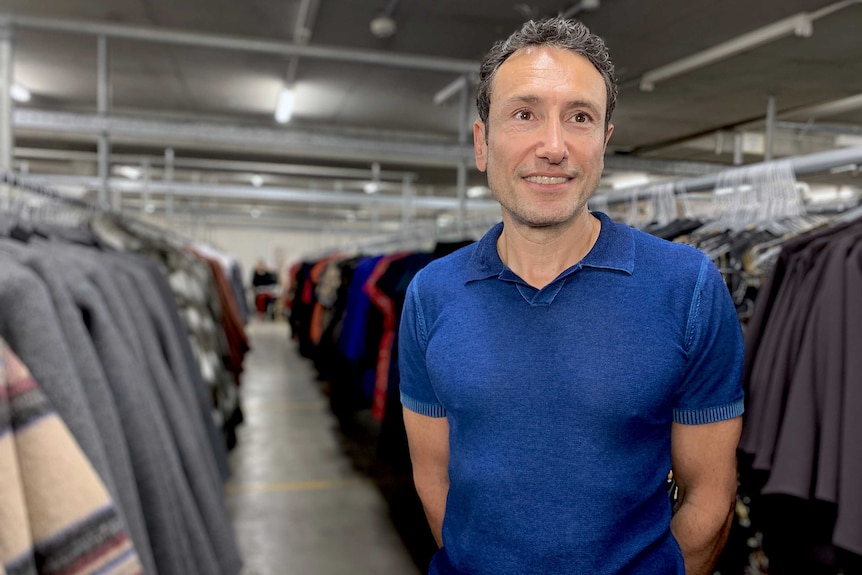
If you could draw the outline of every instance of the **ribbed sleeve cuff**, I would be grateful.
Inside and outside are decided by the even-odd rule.
[[[675,409],[673,413],[673,419],[676,423],[688,425],[698,425],[712,423],[727,420],[742,415],[744,411],[744,399],[740,398],[739,400],[727,405],[697,410],[693,410]]]
[[[438,418],[446,417],[446,413],[445,409],[442,405],[435,403],[427,403],[418,401],[406,395],[402,391],[401,396],[401,402],[404,407],[421,415]]]

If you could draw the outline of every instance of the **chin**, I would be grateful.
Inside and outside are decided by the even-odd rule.
[[[574,216],[563,217],[558,213],[544,216],[520,217],[515,218],[520,222],[533,228],[551,228],[565,225],[572,221]]]

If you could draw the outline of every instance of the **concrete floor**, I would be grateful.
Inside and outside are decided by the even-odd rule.
[[[245,420],[238,430],[238,446],[229,454],[233,476],[226,487],[226,501],[245,562],[244,575],[418,575],[419,571],[392,524],[387,503],[372,480],[355,469],[339,443],[337,425],[309,362],[298,355],[295,344],[288,339],[288,329],[285,323],[253,323],[247,328],[253,350],[246,358],[241,392]]]

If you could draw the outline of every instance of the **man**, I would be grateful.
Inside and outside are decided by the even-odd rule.
[[[262,320],[267,316],[273,317],[273,307],[277,298],[277,276],[267,266],[263,258],[259,258],[257,261],[251,277],[251,286],[255,294],[255,304],[258,314],[258,318]]]
[[[474,124],[475,158],[502,210],[503,220],[476,244],[430,264],[415,277],[408,291],[400,334],[401,391],[416,487],[440,550],[431,561],[430,574],[653,574],[708,574],[726,538],[736,491],[735,449],[741,429],[742,393],[739,381],[742,353],[740,329],[728,292],[714,264],[697,250],[657,239],[587,211],[587,201],[599,183],[616,95],[613,67],[602,40],[575,21],[552,19],[530,23],[491,50],[481,69],[478,99],[480,120]],[[672,510],[665,479],[671,468],[681,491],[677,508]]]

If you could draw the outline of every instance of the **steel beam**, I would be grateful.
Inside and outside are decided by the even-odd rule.
[[[271,40],[142,26],[19,15],[11,15],[11,19],[14,27],[74,34],[83,34],[175,45],[201,47],[222,50],[251,52],[319,59],[390,67],[432,71],[458,74],[471,73],[478,70],[479,63],[468,60],[407,54],[399,54],[388,52],[326,46],[312,46]]]
[[[413,212],[413,205],[414,191],[412,182],[409,179],[405,178],[402,185],[402,199],[403,203],[402,210],[402,229],[405,230],[409,229],[413,224],[416,215]]]
[[[96,136],[106,129],[115,141],[119,138],[129,138],[139,142],[150,142],[164,145],[203,144],[218,146],[231,150],[263,150],[331,160],[335,158],[358,161],[378,161],[382,158],[391,163],[407,163],[419,166],[454,167],[461,158],[472,158],[472,147],[394,139],[387,140],[325,134],[313,131],[292,130],[221,125],[198,122],[179,122],[119,117],[101,118],[93,115],[68,112],[55,112],[21,109],[15,111],[13,122],[16,129],[78,134]]]
[[[164,194],[166,198],[177,197],[256,201],[295,202],[317,204],[370,206],[375,204],[402,208],[404,200],[400,195],[393,195],[354,193],[341,193],[323,190],[287,188],[257,188],[249,186],[221,185],[150,180],[147,188],[151,194],[156,193]],[[91,177],[31,174],[29,179],[35,182],[54,186],[61,185],[72,185],[95,189],[99,186],[99,179]],[[447,197],[417,196],[412,199],[411,203],[414,208],[449,210],[459,209],[459,198]],[[144,193],[144,182],[115,178],[109,181],[111,188],[124,193]],[[480,200],[467,200],[466,207],[471,210],[498,210],[500,205],[496,201]]]
[[[467,75],[462,75],[440,90],[433,96],[433,103],[438,106],[442,105],[452,97],[462,91],[468,90],[469,86],[468,77]]]
[[[13,64],[13,31],[8,17],[0,17],[0,168],[12,169],[14,143],[13,128],[13,105],[10,93],[10,89],[14,81]]]
[[[774,96],[770,95],[768,99],[766,118],[765,144],[764,151],[764,161],[770,161],[773,159],[773,146],[775,130],[776,110],[776,100]]]
[[[774,124],[776,129],[791,130],[802,132],[819,132],[835,134],[862,135],[862,126],[841,124],[817,123],[778,121]]]
[[[110,113],[110,80],[108,54],[107,39],[104,35],[97,38],[97,64],[98,68],[97,81],[97,110],[100,117],[107,117]],[[99,193],[98,203],[103,206],[109,205],[108,199],[110,192],[108,184],[110,167],[110,135],[106,129],[98,135],[98,172],[101,182]],[[119,195],[111,196],[110,205],[112,209],[119,209]]]
[[[825,172],[835,167],[851,164],[862,164],[862,146],[839,149],[788,158],[779,161],[790,160],[793,171],[796,177],[811,174]],[[701,191],[708,191],[714,189],[719,174],[713,174],[677,181],[675,188],[677,194]],[[606,196],[609,203],[613,204],[631,201],[633,197],[642,197],[651,186],[642,186],[625,192]],[[751,164],[748,166],[754,166],[759,164]]]
[[[626,155],[609,155],[604,157],[604,167],[609,170],[632,171],[640,171],[655,174],[673,175],[685,177],[692,176],[698,176],[716,173],[727,167],[721,164],[687,161],[672,161],[655,158],[648,158]]]
[[[452,142],[440,144],[409,140],[359,137],[335,134],[321,134],[311,131],[243,127],[199,122],[176,122],[138,118],[113,117],[103,118],[96,115],[70,112],[55,112],[26,109],[16,109],[12,117],[15,129],[42,132],[52,132],[96,136],[106,128],[114,138],[125,137],[160,145],[179,145],[185,142],[221,146],[227,149],[259,150],[329,159],[337,158],[371,162],[386,158],[387,162],[425,166],[457,168],[459,161],[474,162],[473,144]],[[607,155],[604,166],[608,169],[641,171],[680,176],[696,176],[718,172],[725,166],[701,162],[672,161],[624,155]]]
[[[178,169],[187,168],[227,172],[257,172],[282,175],[319,177],[323,178],[368,180],[372,174],[370,169],[329,166],[320,166],[266,162],[192,158],[174,158],[173,166]],[[14,158],[35,160],[94,162],[98,160],[97,154],[84,151],[15,147]],[[137,154],[120,154],[112,153],[112,160],[117,163],[142,164],[147,161],[150,166],[164,166],[164,156]],[[402,182],[406,179],[414,182],[418,177],[417,172],[384,170],[380,170],[379,177],[381,181]]]

